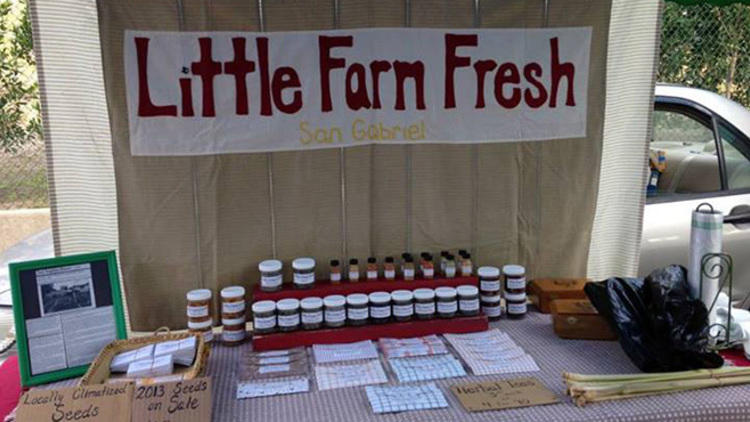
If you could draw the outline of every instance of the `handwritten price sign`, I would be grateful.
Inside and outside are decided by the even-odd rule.
[[[199,378],[192,380],[137,386],[133,392],[132,421],[147,422],[198,422],[211,420],[212,399],[210,378]]]
[[[451,390],[467,411],[472,412],[541,405],[555,403],[559,401],[555,394],[546,388],[536,378],[519,378],[492,382],[462,384],[451,386]]]

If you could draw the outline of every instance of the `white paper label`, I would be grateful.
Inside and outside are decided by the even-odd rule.
[[[278,372],[287,372],[291,369],[289,364],[282,364],[280,365],[265,365],[260,367],[258,371],[261,374],[271,373]]]
[[[368,318],[368,309],[369,308],[366,307],[362,308],[349,308],[348,311],[348,319],[351,320],[364,320]]]
[[[485,315],[489,317],[499,317],[501,314],[501,307],[499,304],[495,306],[484,306],[483,305],[482,310]]]
[[[409,279],[414,277],[414,269],[410,268],[404,268],[403,270],[403,274],[405,279]]]
[[[414,311],[414,307],[412,304],[404,305],[395,305],[394,303],[393,308],[393,314],[398,317],[407,317],[413,315]]]
[[[479,309],[479,299],[475,299],[471,300],[460,300],[459,302],[459,306],[461,311],[474,311]]]
[[[232,314],[242,312],[245,310],[245,301],[240,301],[238,302],[222,302],[222,312]]]
[[[307,312],[303,311],[301,315],[301,320],[303,324],[315,324],[322,323],[323,319],[323,311]]]
[[[290,358],[287,354],[287,356],[269,357],[259,359],[258,364],[262,365],[285,364],[290,362]]]
[[[206,305],[204,306],[188,306],[187,309],[187,316],[193,318],[201,317],[205,317],[208,316],[209,307]]]
[[[525,289],[526,287],[526,280],[525,276],[520,278],[506,278],[506,289]]]
[[[270,276],[261,275],[261,286],[264,287],[277,287],[281,285],[282,283],[282,277],[281,273],[276,275]]]
[[[445,302],[439,302],[441,301],[437,302],[437,309],[438,313],[453,313],[457,311],[457,301]]]
[[[378,274],[377,271],[367,271],[367,278],[371,280],[376,279],[377,279]]]
[[[350,271],[349,274],[349,280],[359,280],[359,272],[357,271]]]
[[[391,307],[386,305],[387,306],[370,306],[370,314],[372,318],[382,319],[383,318],[387,318],[391,316]]]
[[[341,273],[339,272],[333,273],[333,271],[330,275],[330,280],[336,282],[341,281]]]
[[[385,270],[384,273],[384,277],[387,279],[395,279],[395,270],[391,269],[392,270]]]
[[[267,329],[272,328],[276,326],[276,316],[271,316],[267,317],[254,317],[253,323],[254,329]]]
[[[212,342],[214,338],[214,336],[213,331],[209,329],[210,330],[208,330],[202,334],[205,343],[206,342]]]
[[[500,289],[501,284],[499,280],[500,279],[496,280],[481,280],[480,283],[480,290],[488,292],[492,292],[499,291]]]
[[[472,274],[472,266],[470,265],[463,265],[461,268],[461,275],[464,276],[471,276]]]
[[[418,302],[414,304],[415,310],[416,313],[422,315],[431,315],[435,313],[435,304],[434,302],[424,303],[420,303]]]
[[[346,313],[344,309],[340,309],[342,310],[325,310],[325,321],[330,322],[340,322],[345,321],[346,315]]]
[[[222,334],[222,340],[232,342],[240,341],[244,339],[245,337],[245,331],[243,330],[239,330],[235,331],[223,331]]]
[[[434,268],[424,268],[423,266],[422,270],[423,276],[426,278],[430,278],[434,277]]]
[[[510,314],[523,314],[527,312],[527,306],[526,302],[521,302],[523,303],[508,303],[506,304],[507,308],[507,313]]]
[[[527,297],[525,292],[521,293],[510,293],[506,291],[504,295],[505,295],[506,300],[513,301],[526,301]]]
[[[300,321],[300,313],[295,313],[291,315],[278,315],[278,325],[281,327],[293,327],[299,325]]]
[[[295,272],[294,274],[294,278],[293,280],[295,284],[306,285],[314,283],[315,279],[315,274],[314,272],[306,273],[299,273]]]
[[[444,273],[447,278],[451,278],[455,277],[456,273],[456,267],[454,266],[446,266],[444,272]]]

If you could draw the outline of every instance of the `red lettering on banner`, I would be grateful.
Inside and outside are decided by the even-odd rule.
[[[301,109],[303,104],[302,99],[302,94],[300,89],[294,90],[292,102],[284,103],[283,98],[283,90],[289,88],[299,88],[301,85],[297,72],[291,67],[279,67],[274,73],[272,81],[272,87],[274,103],[279,110],[285,113],[290,114],[295,113]]]
[[[535,97],[529,88],[526,88],[524,94],[524,98],[527,105],[532,108],[540,108],[547,100],[547,92],[544,85],[537,78],[541,77],[542,73],[542,67],[537,63],[529,63],[524,68],[524,76],[527,81],[536,88],[539,94]]]
[[[151,100],[148,82],[148,64],[148,50],[149,38],[139,37],[134,38],[136,48],[138,68],[138,117],[145,117],[168,116],[177,116],[177,109],[176,105],[171,105],[157,106]]]
[[[320,36],[318,40],[319,44],[319,53],[321,92],[321,110],[324,112],[330,112],[332,109],[332,103],[330,89],[330,71],[337,68],[344,68],[346,63],[345,59],[341,58],[332,58],[330,54],[332,48],[343,47],[353,47],[353,36]]]
[[[520,83],[520,78],[518,68],[512,63],[503,63],[498,69],[495,78],[495,98],[499,105],[505,108],[515,108],[520,104],[521,98],[521,89],[517,87],[511,89],[512,93],[510,97],[505,97],[503,90],[505,84],[511,84],[516,85]]]
[[[224,63],[224,72],[234,76],[235,81],[236,101],[236,113],[239,115],[247,115],[249,112],[249,102],[248,97],[246,75],[255,71],[255,63],[246,59],[246,39],[242,37],[231,38],[234,52],[234,61]]]
[[[480,109],[485,107],[484,93],[484,89],[485,75],[493,70],[497,67],[497,63],[493,60],[478,60],[473,66],[475,70],[476,74],[477,90],[477,95],[476,99],[475,108]]]
[[[454,86],[454,74],[457,67],[469,67],[471,63],[470,57],[464,57],[456,56],[456,49],[461,46],[474,47],[478,46],[478,35],[472,35],[445,34],[445,82],[444,86],[445,92],[444,109],[456,108]]]
[[[181,91],[182,105],[182,116],[187,117],[193,117],[194,115],[193,105],[192,98],[192,86],[190,78],[180,78],[179,81]]]
[[[421,110],[425,110],[424,93],[424,65],[422,61],[408,62],[394,61],[393,65],[396,78],[396,89],[397,87],[395,109],[398,110],[405,110],[405,104],[404,95],[405,88],[404,86],[406,78],[410,78],[414,79],[416,100],[416,109]]]
[[[366,70],[363,65],[356,63],[347,69],[346,78],[346,101],[349,108],[356,111],[362,108],[369,109],[371,106],[367,91],[366,76]],[[356,91],[352,86],[356,81]]]
[[[372,84],[373,94],[372,109],[380,109],[381,107],[379,85],[380,78],[380,74],[388,71],[392,68],[390,62],[382,60],[375,60],[370,63],[370,68],[372,75]]]
[[[258,59],[258,63],[260,71],[261,108],[260,114],[263,116],[270,116],[273,114],[272,109],[270,87],[270,78],[268,56],[268,37],[258,37],[256,40],[256,44]]]
[[[202,117],[215,117],[215,110],[213,88],[213,80],[215,76],[222,73],[222,67],[220,62],[213,61],[212,56],[212,39],[208,37],[203,37],[198,39],[200,48],[200,60],[196,62],[191,63],[191,72],[201,77],[202,87]]]
[[[550,38],[551,60],[551,89],[549,106],[552,108],[556,107],[557,97],[557,93],[560,81],[562,77],[567,77],[567,92],[565,105],[570,106],[575,106],[574,91],[574,85],[575,66],[572,62],[560,63],[558,47],[558,37]]]

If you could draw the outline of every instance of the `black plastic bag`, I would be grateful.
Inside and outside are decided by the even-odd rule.
[[[636,366],[645,372],[662,372],[721,367],[723,360],[719,355],[708,350],[708,311],[701,301],[690,296],[687,281],[687,270],[683,267],[674,265],[653,271],[646,279],[624,278],[611,278],[601,282],[587,283],[585,292],[600,314],[606,318],[617,333],[622,348]]]

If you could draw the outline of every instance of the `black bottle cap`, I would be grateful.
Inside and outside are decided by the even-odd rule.
[[[450,260],[454,260],[455,258],[455,256],[451,254],[448,254],[446,257],[446,259]]]
[[[426,258],[431,255],[427,252],[423,252],[419,255],[423,258]]]
[[[333,266],[339,266],[340,264],[339,260],[335,259],[334,259],[330,261],[330,265]]]
[[[389,256],[387,257],[385,257],[385,262],[388,263],[392,263],[394,262],[394,258]]]
[[[467,251],[463,249],[460,249],[458,252],[459,255],[463,257],[467,254]]]
[[[376,263],[376,258],[374,257],[369,257],[367,260],[367,262],[371,264]]]
[[[411,254],[407,252],[405,252],[401,254],[402,259],[404,259],[410,256],[411,256]]]
[[[358,259],[354,258],[353,258],[349,260],[349,264],[352,265],[357,265],[358,263]]]
[[[413,262],[413,257],[410,255],[409,255],[404,258],[405,263],[406,262],[410,262],[409,263]]]
[[[470,253],[466,253],[463,257],[466,259],[467,259],[471,258],[471,254]]]
[[[440,255],[443,257],[447,257],[449,255],[449,251],[445,250],[441,251]]]

